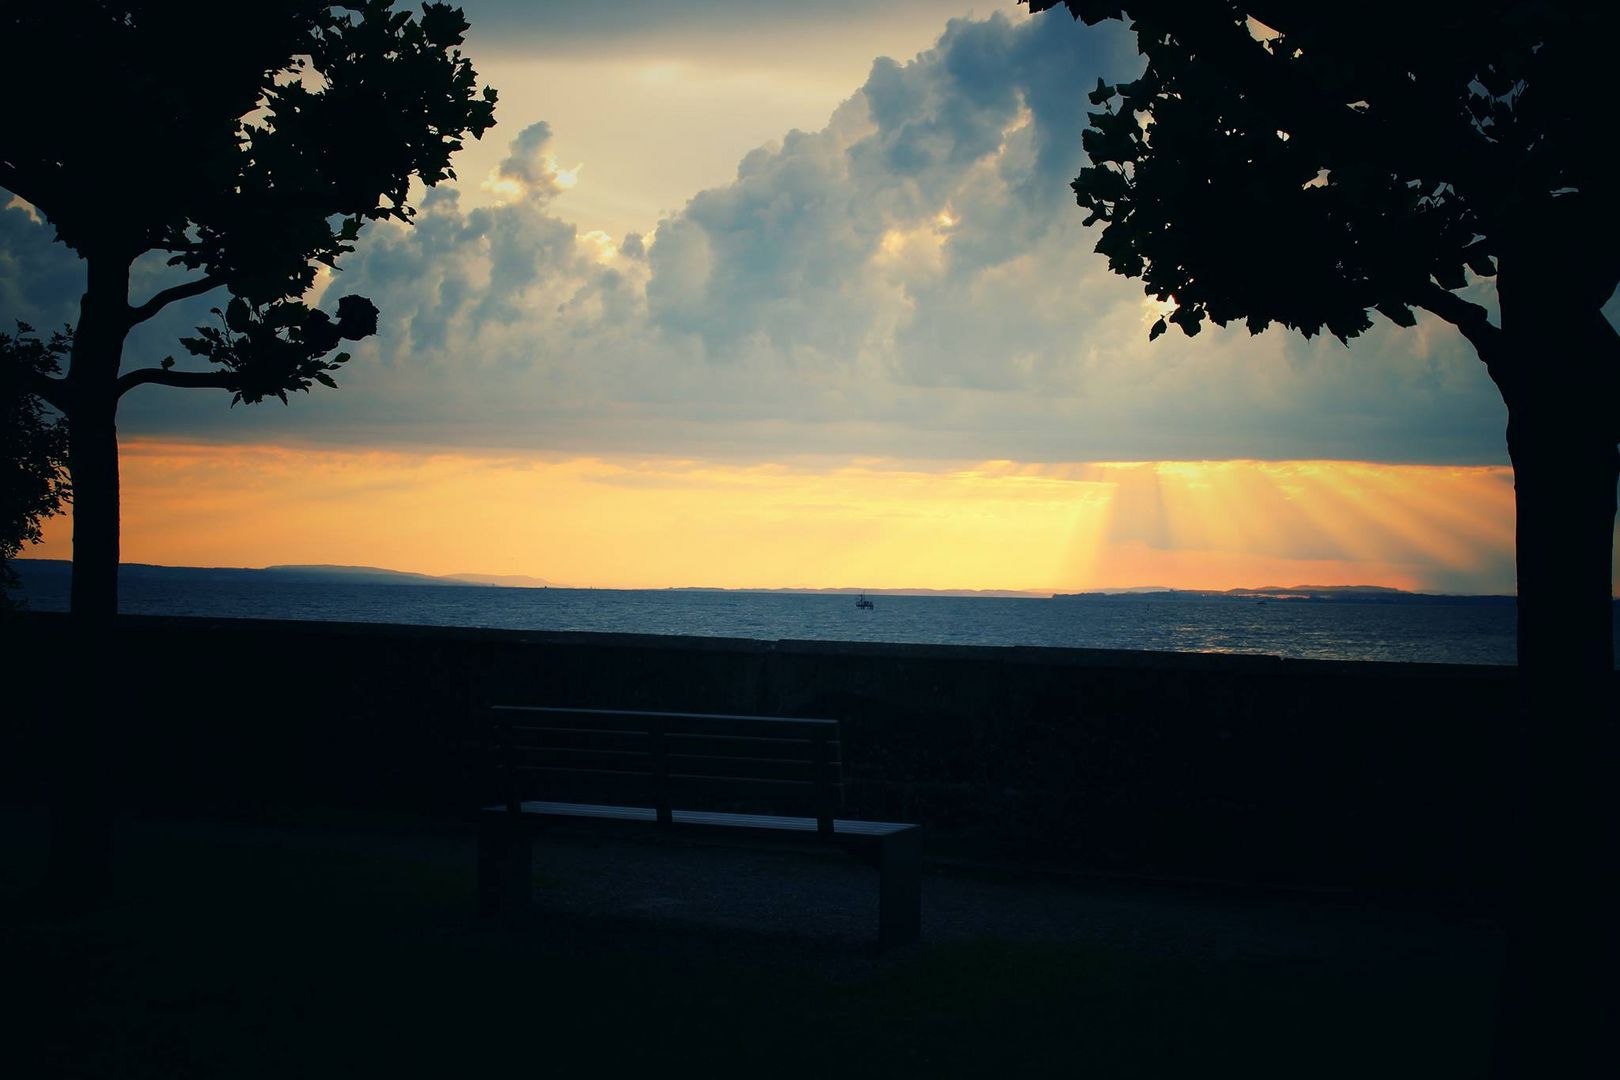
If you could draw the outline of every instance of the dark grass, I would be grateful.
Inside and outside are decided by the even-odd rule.
[[[69,919],[30,906],[24,893],[41,860],[39,829],[12,819],[2,825],[12,857],[0,871],[0,965],[13,992],[3,1013],[5,1053],[18,1077],[610,1076],[635,1074],[789,1076],[1101,1076],[1471,1077],[1484,1075],[1492,988],[1484,962],[1340,963],[1154,955],[1073,943],[947,942],[880,959],[861,946],[657,920],[538,914],[513,925],[483,923],[471,914],[470,859],[421,856],[375,831],[376,843],[326,843],[323,833],[225,825],[124,828],[115,901],[98,914]]]

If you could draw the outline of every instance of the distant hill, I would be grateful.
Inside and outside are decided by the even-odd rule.
[[[1514,596],[1428,594],[1374,585],[1342,585],[1338,586],[1300,585],[1291,587],[1269,586],[1223,590],[1142,589],[1053,594],[1053,599],[1121,599],[1140,600],[1288,602],[1425,603],[1487,603],[1514,602]]]
[[[733,588],[705,586],[670,586],[667,591],[736,592],[817,595],[825,594],[854,596],[860,594],[872,596],[932,596],[1010,598],[1046,598],[1048,593],[1037,591],[982,589],[880,588],[829,587]]]
[[[1330,596],[1351,595],[1359,596],[1376,595],[1436,595],[1412,593],[1398,588],[1369,585],[1322,586],[1315,585],[1300,585],[1289,587],[1267,586],[1253,589],[1237,589],[1225,590],[1230,595],[1266,595],[1289,594]]]
[[[538,588],[554,588],[559,586],[548,580],[527,575],[504,575],[464,573],[443,576],[449,581],[490,586]]]
[[[472,583],[426,574],[398,571],[377,567],[316,564],[289,564],[266,566],[261,572],[280,581],[294,581],[307,583],[333,582],[379,584],[442,585],[450,586],[467,585]]]
[[[475,575],[438,576],[376,567],[320,564],[284,564],[258,568],[174,566],[123,562],[120,566],[120,578],[127,580],[252,580],[302,584],[354,584],[465,587],[488,587],[494,585],[518,585],[547,584],[536,578]],[[20,559],[12,563],[26,585],[29,579],[66,578],[71,572],[71,562],[63,560]]]

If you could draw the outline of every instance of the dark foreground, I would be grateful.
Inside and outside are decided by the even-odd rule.
[[[1339,896],[1103,884],[931,870],[924,887],[924,944],[880,958],[866,942],[875,895],[868,874],[855,864],[805,853],[632,844],[565,832],[545,841],[537,858],[538,909],[515,927],[482,923],[472,913],[472,842],[466,831],[431,819],[317,815],[257,823],[127,819],[119,825],[117,891],[100,914],[70,919],[39,909],[28,898],[45,856],[42,818],[10,811],[0,818],[0,965],[16,990],[0,1024],[15,1076],[225,1077],[487,1075],[508,1064],[527,1074],[625,1075],[634,1072],[777,1076],[1187,1075],[1478,1077],[1486,1071],[1497,940],[1486,922],[1370,906]]]

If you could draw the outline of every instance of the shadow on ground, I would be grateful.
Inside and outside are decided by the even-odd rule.
[[[3,1018],[16,1076],[223,1077],[488,1075],[496,1068],[596,1076],[655,1070],[701,1075],[860,1076],[1098,1075],[1149,1076],[1473,1077],[1485,1074],[1495,938],[1479,925],[1312,902],[931,875],[925,887],[925,942],[919,948],[880,958],[865,941],[867,880],[856,867],[770,852],[699,851],[564,837],[546,846],[538,910],[515,925],[481,923],[471,912],[471,835],[440,824],[397,820],[268,823],[126,822],[120,826],[118,892],[103,912],[69,920],[31,904],[28,891],[43,860],[43,826],[35,816],[0,816],[9,861],[0,876],[0,963],[17,993]]]

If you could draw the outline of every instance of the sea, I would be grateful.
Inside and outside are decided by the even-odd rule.
[[[682,589],[636,590],[541,588],[308,580],[262,571],[217,571],[127,567],[121,576],[120,611],[131,614],[382,623],[534,630],[706,636],[771,640],[813,640],[1264,654],[1293,658],[1491,665],[1515,663],[1515,607],[1511,598],[1451,598],[1292,600],[1147,594],[1028,597],[870,594],[872,608],[857,608],[855,593]],[[34,611],[66,611],[69,586],[64,564],[24,560],[15,563],[26,585],[20,595]]]

